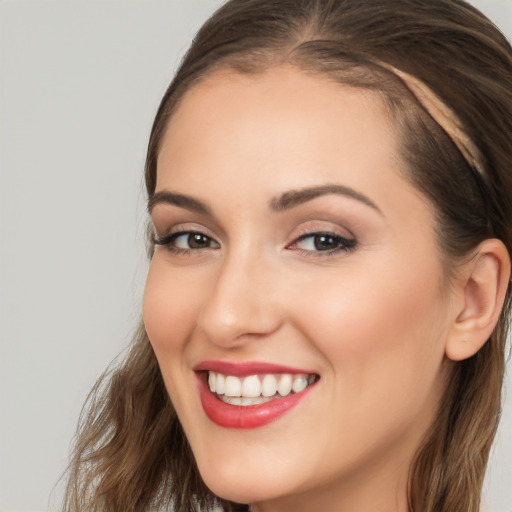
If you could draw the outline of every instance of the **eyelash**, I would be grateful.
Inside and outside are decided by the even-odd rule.
[[[357,240],[354,238],[346,238],[336,233],[327,231],[313,231],[315,232],[304,233],[297,238],[290,244],[286,246],[286,249],[295,249],[302,255],[308,257],[326,257],[333,256],[341,252],[351,252],[357,248]],[[161,238],[155,237],[153,241],[157,245],[164,246],[169,251],[174,254],[183,255],[191,255],[196,251],[208,249],[216,249],[221,246],[211,237],[199,231],[191,230],[186,231],[181,231],[167,235]],[[215,246],[210,245],[206,247],[186,248],[177,247],[173,244],[178,238],[188,236],[187,244],[190,242],[190,237],[195,235],[202,237],[209,243]],[[315,238],[325,237],[329,239],[336,245],[334,248],[323,250],[318,249]],[[300,249],[296,246],[308,239],[312,239],[317,250],[307,249]]]
[[[153,240],[156,245],[164,246],[167,250],[174,254],[183,255],[192,255],[193,252],[206,249],[217,248],[219,245],[213,238],[199,231],[191,230],[186,230],[169,234],[161,238],[155,236],[154,240]],[[181,248],[174,245],[173,244],[178,238],[186,236],[190,239],[190,237],[195,235],[198,236],[203,237],[211,243],[212,242],[218,246],[214,247],[188,248]]]
[[[342,252],[350,252],[356,249],[357,245],[356,239],[344,237],[334,232],[326,231],[313,231],[315,232],[306,233],[300,236],[293,242],[287,246],[288,249],[295,247],[301,242],[302,242],[311,238],[316,250],[308,249],[295,249],[303,255],[307,257],[327,257],[334,256]],[[322,250],[318,249],[316,242],[321,236],[330,240],[337,245],[333,248]]]

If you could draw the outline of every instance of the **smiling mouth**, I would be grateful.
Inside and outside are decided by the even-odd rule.
[[[276,374],[257,374],[240,377],[232,375],[228,375],[212,371],[206,372],[208,386],[210,390],[218,399],[227,404],[239,406],[252,406],[266,403],[278,399],[302,392],[317,381],[319,376],[315,374],[292,374],[288,373]]]
[[[307,401],[317,387],[320,375],[310,370],[266,362],[252,361],[205,360],[194,366],[201,405],[208,419],[220,427],[238,429],[249,429],[262,427],[279,419]]]

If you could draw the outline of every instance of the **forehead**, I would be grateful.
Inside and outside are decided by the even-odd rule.
[[[171,172],[176,179],[183,170],[205,165],[204,156],[209,156],[209,172],[213,172],[213,165],[221,162],[226,169],[230,164],[240,166],[239,171],[259,163],[260,171],[286,169],[304,173],[306,169],[313,175],[315,170],[325,169],[336,160],[346,168],[357,161],[360,165],[370,156],[377,156],[381,167],[386,163],[396,167],[397,153],[397,140],[391,121],[381,96],[368,90],[349,87],[322,76],[313,76],[288,65],[252,75],[243,75],[229,71],[216,72],[191,88],[184,96],[169,122],[162,141],[157,168],[157,190],[163,177],[162,171]]]
[[[257,75],[242,75],[224,72],[209,78],[189,90],[168,125],[157,162],[156,192],[167,191],[192,197],[207,205],[212,213],[227,228],[237,222],[251,222],[251,228],[273,225],[269,206],[273,199],[291,191],[329,185],[341,186],[367,198],[383,214],[390,239],[405,237],[412,246],[433,247],[436,243],[435,217],[431,204],[409,179],[398,149],[398,138],[383,100],[376,93],[339,84],[327,79],[311,76],[292,68],[280,68]]]

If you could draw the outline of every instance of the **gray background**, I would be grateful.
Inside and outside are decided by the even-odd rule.
[[[126,346],[139,317],[146,265],[143,240],[145,218],[142,174],[146,143],[154,113],[178,61],[197,28],[221,0],[144,1],[6,0],[0,2],[0,415],[0,512],[54,511],[62,491],[56,483],[65,466],[68,449],[82,403],[90,387],[112,358]],[[512,512],[512,380],[509,374],[507,402],[486,485],[485,512]],[[473,0],[506,34],[512,38],[512,0]]]

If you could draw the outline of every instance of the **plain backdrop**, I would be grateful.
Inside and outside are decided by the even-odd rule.
[[[138,321],[146,266],[144,247],[145,209],[142,176],[147,140],[154,113],[177,64],[197,28],[219,4],[221,0],[139,1],[109,0],[5,0],[0,2],[0,437],[0,512],[56,511],[62,489],[55,485],[64,468],[77,417],[87,392],[110,360],[125,348]],[[486,483],[485,512],[512,512],[512,399],[510,390]],[[473,0],[506,34],[512,38],[512,0]]]

